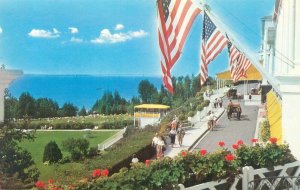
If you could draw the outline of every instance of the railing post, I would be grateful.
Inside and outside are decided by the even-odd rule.
[[[251,166],[245,166],[244,168],[243,166],[242,173],[243,171],[242,184],[242,190],[248,190],[248,188],[249,182],[254,180],[253,169]]]

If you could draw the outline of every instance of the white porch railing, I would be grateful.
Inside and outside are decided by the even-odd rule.
[[[99,144],[98,145],[98,150],[103,150],[111,146],[118,141],[123,138],[123,135],[126,131],[127,127],[125,127],[125,128],[121,130],[117,133],[111,137],[107,139],[103,142]]]
[[[235,178],[234,182],[232,184],[228,183],[226,179],[218,181],[213,181],[204,183],[190,187],[186,188],[181,184],[179,185],[181,190],[199,190],[204,189],[215,190],[219,189],[240,190],[255,190],[268,189],[272,190],[279,189],[288,189],[295,190],[300,189],[300,161],[295,162],[286,164],[282,166],[278,166],[274,167],[274,170],[269,170],[266,168],[256,169],[252,169],[254,168],[250,166],[243,167],[242,174]]]

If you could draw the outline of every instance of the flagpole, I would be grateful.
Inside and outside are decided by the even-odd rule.
[[[228,37],[231,42],[241,50],[251,62],[255,67],[258,71],[262,73],[265,78],[266,76],[266,78],[275,90],[277,93],[281,94],[279,87],[280,84],[278,80],[267,72],[262,66],[257,59],[254,59],[255,55],[249,51],[246,52],[245,49],[248,49],[246,48],[241,44],[239,39],[235,35],[234,37],[232,33],[232,36]],[[208,15],[215,24],[223,34],[225,36],[226,33],[228,36],[228,31],[230,31],[227,27],[220,22],[219,21],[218,17],[212,12],[210,7],[208,6],[210,5],[205,4],[205,0],[200,0],[200,3],[195,1],[193,2],[208,14]]]

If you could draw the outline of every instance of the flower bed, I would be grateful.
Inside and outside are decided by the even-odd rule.
[[[253,146],[248,146],[244,145],[243,141],[238,141],[235,145],[236,149],[232,152],[225,148],[224,149],[225,142],[219,142],[220,149],[212,153],[209,153],[205,150],[201,150],[197,152],[192,152],[182,151],[178,156],[173,159],[167,157],[157,160],[146,160],[145,163],[140,162],[132,165],[131,169],[125,168],[109,177],[101,175],[99,171],[91,173],[90,177],[81,182],[76,185],[79,189],[147,189],[172,189],[177,188],[178,184],[182,184],[186,187],[210,181],[224,179],[228,179],[229,182],[241,173],[241,168],[245,166],[253,166],[253,168],[271,168],[277,165],[283,165],[295,161],[295,159],[291,153],[287,145],[276,145],[276,138],[269,138],[270,143],[265,145],[263,144],[257,143],[255,139],[251,140],[256,144]]]

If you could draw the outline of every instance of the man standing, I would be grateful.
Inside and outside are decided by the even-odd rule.
[[[180,124],[178,129],[177,134],[179,145],[180,147],[182,144],[185,133],[185,130],[183,129],[182,124]]]

